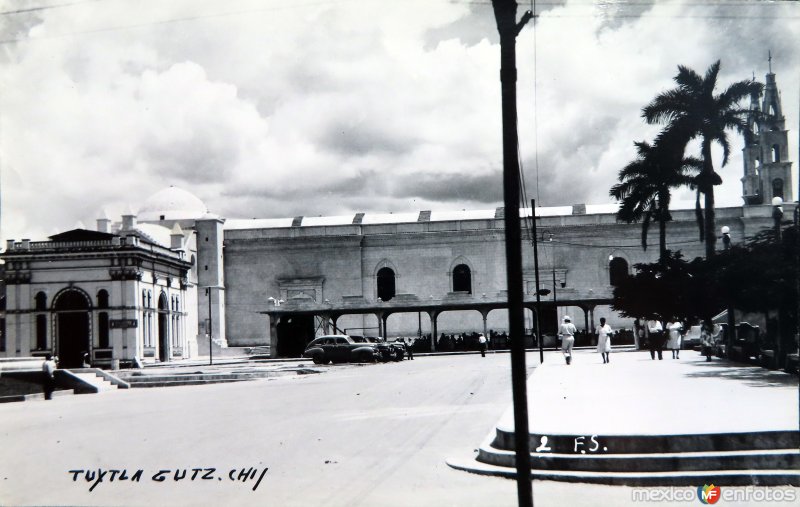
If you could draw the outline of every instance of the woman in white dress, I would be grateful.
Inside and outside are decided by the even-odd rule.
[[[681,335],[682,325],[678,322],[670,322],[667,326],[669,336],[667,344],[667,348],[671,350],[673,359],[679,359],[679,353],[681,345]]]
[[[610,356],[611,346],[610,339],[613,331],[607,323],[605,318],[600,318],[600,325],[597,329],[598,337],[597,352],[602,354],[603,362],[605,364],[610,363]]]

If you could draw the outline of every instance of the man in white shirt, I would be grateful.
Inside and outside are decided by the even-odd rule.
[[[43,378],[43,387],[45,400],[51,400],[53,391],[55,390],[55,380],[54,373],[56,369],[56,364],[51,354],[47,354],[44,362],[42,366]]]
[[[562,350],[565,356],[567,366],[571,364],[572,352],[575,340],[574,335],[577,331],[576,327],[572,324],[569,316],[565,316],[562,324],[560,328],[559,333],[562,339]]]

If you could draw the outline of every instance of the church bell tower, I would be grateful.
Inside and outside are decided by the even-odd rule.
[[[759,97],[751,96],[750,112],[747,119],[748,128],[745,134],[745,147],[743,148],[744,174],[742,178],[743,188],[743,198],[746,205],[755,204],[769,204],[774,197],[780,197],[785,201],[793,201],[791,171],[792,164],[789,160],[788,132],[785,127],[785,119],[782,112],[780,93],[777,87],[775,75],[771,70],[771,53],[769,59],[769,68],[763,93],[763,101],[759,104]]]

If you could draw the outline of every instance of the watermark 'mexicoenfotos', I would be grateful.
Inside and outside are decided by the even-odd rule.
[[[798,497],[798,491],[791,487],[781,487],[751,486],[723,488],[712,484],[705,484],[696,488],[692,487],[641,487],[632,489],[632,501],[637,502],[680,502],[697,501],[705,505],[713,505],[720,501],[727,502],[795,502]]]

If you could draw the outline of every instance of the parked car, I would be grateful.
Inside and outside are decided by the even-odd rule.
[[[683,337],[682,342],[682,349],[693,349],[700,346],[701,342],[701,328],[700,324],[695,326],[691,326],[689,330]]]
[[[406,357],[407,353],[407,347],[409,346],[402,337],[398,337],[388,341],[389,345],[394,348],[394,361],[402,361]]]
[[[393,360],[397,361],[402,359],[405,352],[404,349],[401,354],[399,354],[396,346],[392,343],[388,343],[381,338],[377,337],[351,335],[351,337],[356,343],[371,344],[377,349],[377,359],[382,362],[387,362]],[[398,360],[398,354],[400,357]]]
[[[341,362],[373,362],[379,354],[374,343],[358,343],[347,335],[327,335],[315,339],[307,345],[306,349],[303,354],[304,357],[311,358],[315,364],[326,364],[330,362],[336,363]]]

